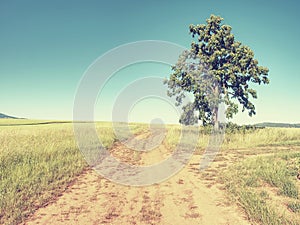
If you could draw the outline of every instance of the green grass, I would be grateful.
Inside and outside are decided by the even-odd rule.
[[[253,221],[259,222],[259,224],[278,225],[280,225],[284,224],[284,219],[280,217],[277,213],[273,208],[266,204],[263,197],[254,192],[243,190],[245,191],[238,192],[239,196],[239,200],[241,204],[244,208],[248,214],[250,219]]]
[[[291,211],[292,209],[292,212],[296,213],[300,212],[300,202],[290,202],[289,204],[288,202],[288,207]]]
[[[262,224],[299,224],[300,219],[289,216],[287,210],[282,211],[282,209],[287,209],[293,207],[294,210],[298,206],[284,204],[284,202],[297,201],[299,194],[299,188],[296,182],[295,173],[299,168],[299,161],[300,153],[281,153],[270,156],[265,156],[251,157],[232,166],[227,172],[224,179],[228,190],[242,206],[252,221]]]

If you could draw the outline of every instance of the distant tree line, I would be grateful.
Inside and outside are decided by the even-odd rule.
[[[229,122],[228,123],[224,123],[220,124],[220,127],[225,129],[225,133],[228,134],[235,134],[237,133],[244,134],[253,132],[257,130],[264,129],[265,127],[253,125],[239,125],[235,123]],[[205,126],[201,126],[200,132],[203,134],[211,134],[213,130],[213,125],[207,125]]]

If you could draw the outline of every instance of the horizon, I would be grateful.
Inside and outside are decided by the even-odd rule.
[[[3,120],[8,119],[17,120],[21,119],[22,120],[36,121],[53,122],[59,122],[78,123],[128,123],[125,121],[120,121],[100,120],[94,120],[90,121],[80,120],[74,121],[76,120],[63,120],[57,119],[53,120],[49,119],[45,119],[25,118],[21,118],[15,115],[8,115],[2,112],[0,112],[0,114],[11,117],[15,117],[13,118],[5,118],[7,117],[1,118],[0,116],[0,120],[3,119]],[[262,121],[264,122],[254,123],[245,124],[235,123],[242,126],[245,125],[252,125],[269,124],[267,123],[274,124],[283,124],[296,125],[300,125],[300,122],[292,123],[281,122],[267,121]],[[176,123],[156,123],[154,124],[173,125],[180,125],[180,123],[178,122]],[[149,123],[143,122],[136,122],[132,121],[134,122],[127,122],[130,123],[136,123],[147,124]],[[191,126],[198,126],[196,125],[202,126],[204,126],[199,123]],[[233,122],[231,121],[226,121],[226,123]]]
[[[230,25],[236,40],[252,49],[259,64],[269,68],[270,85],[255,86],[259,99],[253,100],[256,110],[256,115],[249,117],[247,113],[239,111],[230,121],[239,124],[254,124],[267,122],[296,124],[300,123],[298,114],[300,107],[297,103],[300,92],[298,86],[300,82],[298,56],[300,46],[295,44],[300,33],[298,28],[297,10],[300,6],[300,2],[273,2],[271,7],[265,2],[254,1],[245,3],[229,1],[219,3],[195,2],[188,4],[178,1],[171,4],[164,2],[116,2],[89,1],[89,4],[81,2],[57,2],[20,1],[16,4],[12,2],[0,2],[0,24],[3,31],[0,37],[0,44],[1,48],[0,57],[2,64],[0,71],[2,81],[0,85],[0,95],[1,109],[5,114],[25,118],[33,118],[37,120],[73,120],[73,109],[74,99],[80,82],[84,74],[93,62],[108,51],[121,45],[142,40],[160,40],[174,43],[189,48],[193,40],[187,27],[191,24],[204,24],[206,19],[212,14],[219,15],[224,18],[223,23]],[[149,76],[165,78],[171,74],[170,66],[154,63],[145,62],[124,67],[116,72],[99,95],[95,107],[95,120],[111,122],[113,106],[116,99],[124,88],[138,79]],[[145,99],[135,103],[127,116],[128,121],[148,123],[154,119],[161,118],[167,124],[178,124],[178,113],[170,104],[158,99]],[[147,86],[140,86],[141,90]]]

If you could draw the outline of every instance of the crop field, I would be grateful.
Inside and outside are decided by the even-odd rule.
[[[73,124],[67,121],[41,121],[0,119],[0,224],[68,224],[79,223],[133,224],[137,220],[137,224],[170,224],[173,220],[176,225],[182,221],[191,224],[300,224],[300,205],[299,194],[300,182],[297,178],[300,168],[300,128],[269,128],[226,132],[224,141],[218,154],[211,165],[205,171],[199,171],[199,162],[209,141],[209,133],[201,129],[196,149],[192,158],[182,171],[162,183],[146,187],[128,187],[116,184],[92,172],[78,148],[74,137]],[[167,125],[165,137],[159,149],[151,151],[134,153],[123,148],[115,134],[111,122],[96,122],[96,130],[103,144],[117,157],[126,161],[137,161],[141,164],[147,164],[159,161],[172,153],[180,137],[181,129],[180,125]],[[137,136],[147,135],[149,131],[147,124],[130,124],[131,131]],[[90,201],[90,205],[97,206],[92,209],[86,201]],[[190,127],[192,131],[200,128]],[[74,190],[83,190],[80,194]],[[136,201],[134,205],[130,205],[132,201]]]

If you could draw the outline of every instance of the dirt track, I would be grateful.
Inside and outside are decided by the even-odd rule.
[[[212,167],[203,172],[198,171],[199,166],[200,156],[194,155],[187,166],[177,174],[162,183],[144,187],[139,187],[125,186],[114,183],[102,177],[92,170],[87,171],[78,177],[74,184],[70,186],[66,192],[54,202],[36,211],[34,215],[25,223],[28,224],[108,224],[162,224],[166,225],[185,224],[206,224],[210,225],[219,224],[250,224],[243,212],[239,209],[224,196],[223,186],[218,180],[217,171],[223,168],[226,163],[226,158],[222,157],[224,161],[222,160],[212,164]],[[149,164],[160,161],[166,157],[170,151],[162,145],[153,151],[140,153],[138,162],[144,164]],[[115,145],[112,150],[112,154],[126,161],[132,161],[132,151],[120,143]]]

